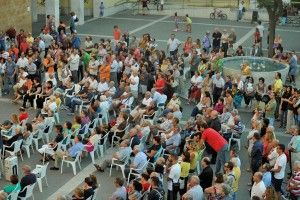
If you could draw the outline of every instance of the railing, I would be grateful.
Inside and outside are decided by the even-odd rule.
[[[166,0],[166,5],[181,5],[184,7],[211,7],[228,8],[233,8],[238,6],[238,0],[225,0],[227,1],[221,0]]]

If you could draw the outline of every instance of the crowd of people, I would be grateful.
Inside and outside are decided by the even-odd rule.
[[[253,176],[249,182],[251,199],[279,199],[285,194],[289,194],[292,200],[300,197],[300,138],[299,134],[300,116],[300,90],[295,87],[297,59],[294,51],[284,54],[281,40],[276,36],[274,47],[274,59],[290,64],[289,80],[291,84],[285,85],[279,72],[274,73],[274,84],[266,85],[262,76],[256,84],[245,68],[234,77],[222,75],[221,61],[223,57],[244,55],[242,46],[232,50],[237,37],[233,29],[229,31],[215,29],[212,34],[208,30],[204,36],[193,41],[190,35],[183,43],[172,33],[167,43],[167,51],[159,50],[150,34],[146,32],[140,40],[127,32],[123,33],[117,25],[113,27],[113,39],[102,39],[94,42],[92,37],[86,37],[83,43],[77,34],[76,27],[77,16],[72,12],[70,20],[70,35],[66,31],[66,26],[63,22],[55,29],[53,16],[48,16],[47,23],[38,37],[34,38],[28,32],[21,30],[17,34],[13,28],[6,32],[4,45],[1,45],[0,70],[0,90],[3,96],[8,95],[15,104],[22,103],[19,114],[14,114],[1,125],[0,148],[13,149],[12,145],[21,140],[23,146],[46,135],[47,143],[36,147],[41,155],[41,163],[55,161],[49,170],[59,170],[60,160],[75,161],[85,150],[89,153],[102,146],[119,147],[112,155],[108,155],[99,163],[94,163],[99,174],[105,172],[106,168],[116,163],[125,165],[123,178],[117,177],[114,182],[116,190],[109,199],[144,199],[155,200],[165,198],[171,200],[180,198],[198,200],[241,199],[237,195],[239,188],[241,173],[241,162],[238,151],[243,147],[240,141],[242,136],[246,131],[246,119],[242,119],[239,110],[243,100],[246,107],[253,109],[250,130],[248,134],[246,147],[248,151],[249,163],[242,163]],[[73,191],[72,199],[89,199],[100,185],[92,174],[84,180],[84,184]],[[36,175],[31,174],[29,166],[23,166],[24,176],[30,176],[30,181],[19,181],[16,175],[11,176],[11,185],[4,187],[4,192],[8,194],[16,189],[21,190],[26,186],[36,182]],[[194,107],[191,113],[186,113],[179,92],[183,82],[190,82],[188,101]],[[280,126],[293,136],[289,144],[284,144],[276,138],[275,129]],[[260,22],[254,37],[254,47],[262,48],[263,28]],[[60,124],[59,115],[65,109],[73,119]],[[31,122],[26,109],[37,109],[37,114]],[[287,175],[289,179],[286,193],[282,184]],[[289,162],[290,174],[284,173]],[[53,128],[54,137],[49,138]],[[132,172],[140,176],[134,177]],[[67,199],[62,196],[57,199]],[[189,119],[183,121],[184,116]]]

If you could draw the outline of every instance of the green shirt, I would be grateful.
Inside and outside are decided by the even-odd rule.
[[[274,118],[274,116],[276,109],[276,104],[277,104],[275,99],[271,99],[273,100],[270,100],[266,106],[266,112],[265,117],[268,118]]]
[[[84,67],[88,67],[90,59],[90,57],[91,57],[89,53],[85,52],[83,56],[82,63],[83,61]]]
[[[12,184],[4,186],[3,191],[8,194],[9,194],[13,191],[16,190],[20,191],[21,190],[20,183],[15,184],[17,185],[12,185]]]

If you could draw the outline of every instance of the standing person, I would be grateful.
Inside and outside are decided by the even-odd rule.
[[[229,35],[230,34],[228,34],[226,29],[224,29],[221,37],[221,48],[224,53],[224,57],[227,57],[227,52],[229,45],[228,46],[229,42],[229,38],[228,40]]]
[[[218,72],[213,80],[213,91],[212,96],[213,94],[213,100],[214,104],[216,104],[218,100],[221,96],[225,82],[223,78],[222,79],[220,72],[219,74]]]
[[[297,63],[297,55],[296,57],[295,52],[293,49],[289,54],[289,64],[290,68],[289,69],[289,73],[288,73],[290,81],[293,86],[296,86],[295,78],[296,76],[298,66]]]
[[[71,53],[70,57],[68,59],[68,63],[70,67],[70,70],[72,74],[72,77],[75,83],[78,83],[79,79],[78,74],[80,59],[80,56],[78,55],[78,51],[77,49],[73,49],[73,51]]]
[[[120,28],[116,25],[113,27],[113,31],[114,43],[114,47],[116,47],[116,46],[120,40],[122,35]]]
[[[259,19],[258,24],[256,27],[259,31],[260,35],[260,45],[259,43],[260,47],[259,45],[261,51],[262,49],[262,41],[264,34],[264,26],[263,26],[261,21]]]
[[[99,9],[100,9],[100,15],[98,16],[103,17],[104,15],[104,10],[105,6],[104,8],[104,3],[101,1]]]
[[[279,156],[276,160],[274,167],[271,170],[274,174],[272,181],[273,187],[274,185],[275,190],[280,198],[282,190],[281,188],[283,180],[285,175],[285,171],[287,160],[287,158],[285,154],[285,145],[283,144],[279,144],[276,149]]]
[[[260,134],[257,132],[255,132],[253,136],[252,140],[254,140],[250,157],[251,161],[250,162],[251,170],[253,174],[258,171],[260,166],[261,166],[262,162],[263,149],[263,145],[260,139]]]
[[[211,128],[208,128],[208,126],[206,122],[201,122],[197,124],[198,128],[199,129],[201,133],[200,132],[201,139],[199,143],[200,143],[200,146],[203,146],[205,141],[209,145],[217,152],[216,165],[216,170],[215,172],[216,174],[220,172],[222,165],[223,167],[225,163],[228,159],[227,160],[228,154],[228,144],[227,142],[218,132]]]
[[[200,179],[196,176],[191,176],[188,183],[188,190],[184,196],[187,195],[187,196],[191,196],[193,200],[202,200],[203,198],[203,190],[201,186],[200,185]]]
[[[79,21],[76,15],[75,16],[75,12],[71,12],[70,15],[71,17],[69,22],[70,24],[70,30],[72,35],[74,32],[76,32],[76,22],[78,22]]]
[[[265,117],[270,120],[269,121],[270,126],[274,126],[274,119],[276,111],[276,107],[277,103],[276,102],[274,93],[271,93],[270,95],[269,93],[270,101],[266,104],[265,109]]]
[[[262,173],[260,172],[256,172],[253,176],[253,183],[254,181],[251,191],[251,198],[255,196],[260,197],[258,198],[263,199],[263,196],[266,190],[266,188],[263,181],[262,180]]]
[[[200,182],[200,186],[201,186],[203,190],[212,186],[213,178],[213,170],[210,165],[210,159],[208,157],[204,157],[201,161],[201,165],[202,171],[199,175]]]
[[[211,43],[210,38],[209,37],[210,33],[211,32],[207,31],[205,36],[203,37],[202,41],[202,45],[204,49],[205,49],[207,54],[210,53]]]
[[[179,31],[179,18],[177,12],[174,13],[174,18],[175,28],[176,29],[172,30],[176,32]]]
[[[168,169],[167,167],[168,176],[167,180],[168,182],[168,189],[167,200],[177,200],[177,196],[179,191],[179,181],[181,170],[181,168],[178,162],[178,156],[174,154],[171,154],[168,159],[168,163],[171,165]]]
[[[188,14],[187,13],[185,17],[186,25],[186,32],[187,32],[191,33],[192,31],[192,21]]]
[[[213,40],[212,45],[213,43],[212,47],[215,52],[218,52],[220,48],[220,46],[222,34],[217,27],[216,29],[215,27],[214,33],[213,31],[212,36]]]
[[[172,58],[176,57],[178,50],[178,49],[181,44],[181,43],[176,37],[175,39],[175,34],[171,34],[171,35],[167,43],[167,51],[169,51],[170,55]]]
[[[149,10],[148,3],[150,1],[146,0],[141,0],[142,6],[142,14],[145,15],[145,9]]]
[[[288,185],[288,189],[290,192],[291,197],[290,195],[291,200],[295,200],[299,199],[300,195],[300,161],[295,161],[293,166],[294,176],[289,180]]]
[[[245,12],[244,1],[242,1],[239,3],[238,12],[237,21],[241,20],[244,12]]]

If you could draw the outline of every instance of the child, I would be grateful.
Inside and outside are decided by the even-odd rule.
[[[190,17],[189,18],[188,14],[186,14],[186,19],[185,17],[186,25],[186,32],[187,32],[191,33],[192,29],[192,25],[191,27],[192,23],[192,21]]]
[[[174,31],[177,32],[179,29],[179,19],[176,11],[174,14],[174,17],[175,27]]]

